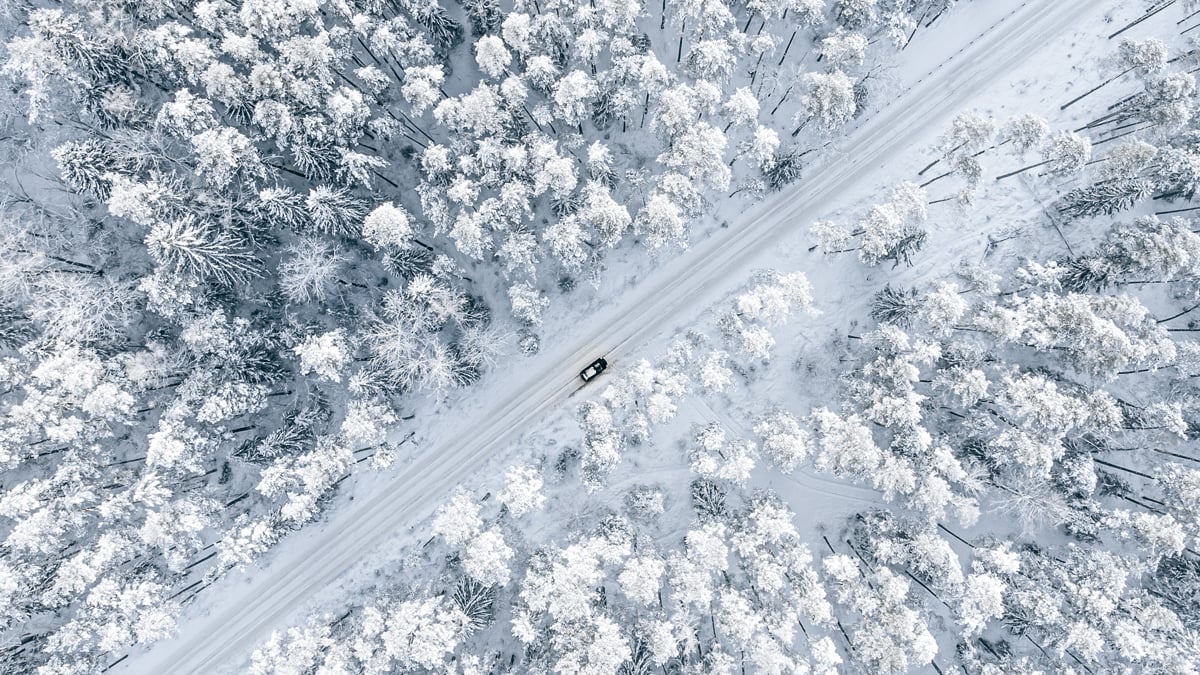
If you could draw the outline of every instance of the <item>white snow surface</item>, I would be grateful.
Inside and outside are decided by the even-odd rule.
[[[963,12],[957,12],[902,55],[895,89],[902,93],[867,118],[856,123],[819,163],[806,168],[804,179],[767,199],[643,278],[638,285],[564,331],[558,346],[522,361],[481,385],[458,411],[448,412],[439,432],[389,484],[383,484],[278,545],[259,567],[231,574],[215,584],[203,605],[193,605],[180,620],[179,634],[123,661],[112,672],[145,673],[219,673],[240,671],[254,646],[275,629],[291,623],[386,541],[422,520],[474,471],[489,463],[516,437],[554,410],[568,404],[582,387],[576,373],[597,356],[604,355],[615,367],[641,353],[646,345],[693,321],[698,313],[742,283],[750,271],[781,250],[803,250],[785,243],[821,216],[845,207],[897,165],[912,163],[903,153],[942,129],[950,118],[987,88],[1031,60],[1088,16],[1105,8],[1083,0],[1027,0],[1018,5],[1006,0],[976,0]],[[833,316],[818,322],[843,320],[839,307],[861,304],[863,289],[845,286],[833,266],[809,271],[820,307]],[[801,473],[778,479],[797,482],[803,490],[875,502],[876,493]],[[718,418],[711,410],[697,411],[702,418]]]

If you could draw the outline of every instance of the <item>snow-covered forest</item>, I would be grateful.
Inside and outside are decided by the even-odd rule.
[[[958,0],[342,0],[60,1],[4,4],[0,263],[0,672],[44,675],[110,672],[392,673],[1195,672],[1200,666],[1200,291],[1200,119],[1196,119],[1200,5],[1190,0]],[[412,501],[338,563],[333,536],[384,521],[382,494]],[[311,596],[285,597],[281,577],[339,579]],[[556,392],[505,385],[545,371],[574,381]],[[660,311],[639,299],[670,287],[704,290]],[[218,638],[196,622],[256,613]],[[644,320],[611,344],[590,328]],[[605,354],[610,368],[585,386],[578,368]],[[1011,69],[983,47],[1002,34]]]

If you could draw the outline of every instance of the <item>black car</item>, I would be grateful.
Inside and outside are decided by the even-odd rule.
[[[606,359],[602,358],[598,358],[585,368],[580,374],[581,379],[585,382],[589,382],[596,377],[607,368],[608,364]]]

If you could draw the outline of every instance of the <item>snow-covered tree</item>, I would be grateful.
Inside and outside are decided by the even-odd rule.
[[[853,82],[848,76],[840,71],[836,70],[827,74],[809,73],[803,77],[807,90],[804,99],[804,108],[807,115],[806,123],[811,120],[815,120],[820,128],[826,131],[832,131],[842,126],[852,118],[857,108]]]
[[[868,45],[866,36],[840,28],[836,32],[820,40],[819,45],[821,58],[829,63],[830,67],[840,71],[857,67],[863,62]]]
[[[512,58],[502,39],[492,35],[487,35],[478,39],[474,44],[476,62],[481,70],[491,78],[497,79],[506,72]]]
[[[351,361],[351,355],[344,331],[339,329],[320,335],[310,335],[300,344],[295,347],[294,351],[300,359],[300,371],[306,374],[310,372],[334,382],[340,382],[343,373]]]
[[[378,206],[365,217],[362,227],[362,237],[376,248],[390,248],[402,249],[411,245],[415,232],[412,216],[404,209],[389,202]]]
[[[901,673],[930,663],[937,653],[937,643],[918,613],[908,606],[909,582],[883,566],[869,573],[863,573],[855,560],[845,555],[832,555],[824,559],[824,572],[835,584],[835,596],[840,604],[861,617],[860,622],[848,627],[854,649],[851,653],[854,659],[874,672],[887,673]]]
[[[483,522],[480,516],[480,508],[478,503],[471,495],[464,491],[458,491],[438,510],[433,522],[433,530],[435,534],[443,538],[447,544],[453,547],[459,547],[471,540],[481,529]]]
[[[298,240],[287,249],[288,256],[279,265],[279,283],[285,297],[293,303],[321,302],[335,294],[342,280],[341,276],[349,262],[349,257],[328,240],[315,237],[307,237]]]
[[[509,510],[513,515],[518,517],[535,510],[540,509],[547,499],[542,492],[543,480],[540,473],[536,468],[529,466],[513,466],[506,471],[505,478],[506,482],[505,487],[499,495],[499,499]]]
[[[694,434],[693,445],[689,453],[692,471],[703,477],[726,480],[736,485],[745,485],[756,463],[757,453],[752,443],[737,439],[727,439],[725,430],[718,424],[712,423],[696,430]]]
[[[510,566],[514,553],[512,548],[506,544],[503,535],[497,528],[493,527],[472,538],[465,548],[463,556],[463,568],[471,578],[488,585],[503,585],[508,582],[510,574]]]
[[[508,291],[512,312],[515,317],[533,326],[542,325],[542,312],[549,305],[549,301],[541,291],[531,284],[523,282],[509,286]]]
[[[192,277],[201,281],[212,281],[220,284],[233,285],[247,280],[259,274],[259,261],[248,251],[236,237],[192,216],[157,223],[146,237],[146,244],[150,253],[159,264],[174,273]]]
[[[811,434],[801,426],[799,420],[785,411],[780,410],[760,417],[754,427],[754,431],[762,440],[762,451],[782,472],[789,473],[808,457],[812,449]]]

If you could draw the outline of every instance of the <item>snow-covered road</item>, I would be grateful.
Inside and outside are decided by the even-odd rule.
[[[460,415],[444,436],[433,440],[393,485],[336,512],[329,523],[312,525],[320,535],[286,540],[279,547],[302,546],[308,549],[272,557],[275,561],[242,586],[203,599],[211,603],[209,614],[182,622],[179,636],[125,660],[114,671],[161,674],[218,673],[243,668],[253,647],[277,628],[296,618],[310,597],[336,580],[394,532],[421,519],[488,456],[498,451],[552,408],[563,404],[580,385],[577,373],[596,356],[605,355],[617,366],[648,342],[692,320],[702,310],[741,284],[759,256],[797,228],[806,228],[833,203],[891,161],[917,138],[940,129],[981,90],[1016,67],[1073,25],[1081,14],[1097,5],[1089,0],[1026,0],[967,44],[939,46],[946,55],[961,45],[955,55],[856,128],[823,165],[807,167],[803,181],[775,195],[748,211],[744,220],[716,233],[660,268],[631,291],[586,321],[579,332],[587,340],[545,351],[529,361],[519,376],[506,382],[491,382],[475,392],[475,400],[486,402]]]

